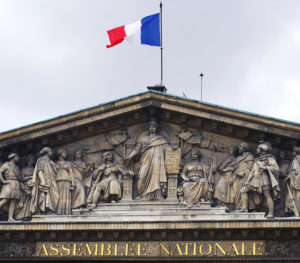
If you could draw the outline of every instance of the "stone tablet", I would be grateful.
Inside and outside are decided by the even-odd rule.
[[[181,149],[179,148],[175,150],[174,150],[170,147],[169,146],[166,150],[165,164],[166,172],[169,174],[177,174],[179,173],[180,165],[181,153]]]

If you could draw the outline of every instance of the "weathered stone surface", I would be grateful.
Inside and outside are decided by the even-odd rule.
[[[126,255],[126,259],[137,260],[136,255],[149,259],[186,260],[193,259],[210,260],[214,257],[224,256],[234,260],[298,259],[300,245],[296,238],[300,230],[298,178],[299,171],[297,155],[292,159],[292,152],[299,153],[300,125],[160,93],[148,92],[0,134],[1,163],[1,167],[0,205],[3,209],[0,224],[0,259],[35,258],[43,243],[47,244],[50,257],[65,241],[77,245],[72,259],[91,259],[80,255],[80,243],[91,245],[98,244],[100,252],[103,243],[102,259],[108,259],[108,246],[113,247],[116,242]],[[254,242],[262,243],[262,255],[253,251]],[[10,161],[15,151],[20,155],[21,160]],[[146,256],[142,247],[146,241],[148,250]],[[10,220],[18,219],[24,222],[7,222],[7,215]],[[128,241],[139,242],[133,248]],[[220,246],[215,253],[216,241]],[[26,160],[36,160],[35,165]],[[11,178],[17,182],[7,183]],[[159,242],[166,244],[164,250]],[[293,160],[292,170],[288,168]]]

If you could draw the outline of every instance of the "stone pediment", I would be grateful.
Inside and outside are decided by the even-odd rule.
[[[279,239],[298,235],[299,223],[300,194],[289,168],[292,161],[296,168],[297,155],[293,160],[293,150],[299,155],[300,124],[285,121],[157,92],[146,92],[6,132],[0,134],[0,156],[2,179],[0,190],[0,232],[6,233],[0,242],[4,242],[11,237],[10,230],[22,237],[28,235],[29,240],[41,241],[30,246],[35,252],[27,251],[26,257],[46,256],[51,249],[51,239],[66,242],[93,241],[100,239],[104,242],[123,240],[153,240],[153,247],[160,247],[159,240],[208,240],[223,240],[220,244],[225,248],[233,240],[259,240],[252,244],[253,254],[276,257],[280,253],[272,251],[274,244],[281,249],[286,244]],[[171,246],[178,250],[173,259],[180,259],[180,249],[176,243],[162,249],[168,254]],[[238,243],[233,248],[235,255],[246,244]],[[19,249],[29,246],[20,242]],[[294,248],[291,255],[296,255],[298,248]],[[159,257],[155,248],[153,259]],[[62,251],[64,244],[56,243]],[[13,223],[6,222],[18,219]],[[117,243],[125,247],[129,245]],[[290,181],[285,180],[290,175]]]
[[[90,177],[86,179],[81,166],[80,177],[84,187],[91,187],[96,182],[95,175],[91,175],[103,166],[105,162],[103,153],[110,151],[113,156],[113,162],[122,169],[128,170],[135,174],[129,181],[121,182],[121,190],[117,199],[131,201],[139,197],[138,191],[139,171],[144,153],[152,143],[149,134],[149,122],[153,121],[157,123],[158,129],[157,133],[161,138],[155,139],[153,143],[157,141],[164,147],[163,154],[165,159],[163,164],[167,178],[163,179],[161,183],[167,183],[163,199],[177,202],[180,194],[177,189],[183,180],[179,174],[183,172],[184,166],[191,161],[193,149],[199,150],[204,169],[211,170],[214,162],[216,172],[210,171],[212,179],[210,184],[213,192],[222,177],[218,171],[228,156],[228,151],[230,147],[246,143],[254,159],[259,141],[266,141],[272,145],[272,153],[276,158],[281,151],[285,151],[285,158],[291,161],[293,147],[297,146],[300,135],[300,128],[298,124],[253,114],[163,93],[153,92],[147,92],[125,98],[34,124],[0,134],[0,153],[4,163],[11,152],[19,153],[21,159],[18,164],[21,170],[25,167],[29,155],[36,162],[41,156],[40,150],[49,146],[53,151],[52,161],[58,165],[58,149],[66,150],[66,155],[63,159],[71,164],[75,162],[76,151],[81,151],[81,165],[85,166],[91,165]],[[131,154],[133,158],[126,161]],[[122,177],[117,171],[118,178]],[[84,198],[88,199],[87,192]],[[171,163],[177,161],[177,165]]]
[[[37,150],[46,145],[50,145],[54,147],[77,141],[81,139],[86,138],[116,130],[124,129],[137,123],[148,123],[150,116],[158,116],[160,121],[176,124],[179,128],[184,129],[191,128],[212,133],[218,135],[244,140],[256,144],[260,140],[266,140],[271,142],[275,146],[291,151],[293,146],[296,146],[300,138],[300,126],[299,124],[236,110],[185,98],[154,92],[143,93],[75,112],[30,125],[5,132],[0,134],[0,150],[1,156],[5,158],[10,150],[30,151]]]

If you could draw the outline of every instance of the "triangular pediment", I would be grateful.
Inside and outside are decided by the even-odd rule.
[[[5,158],[10,151],[15,151],[26,154],[34,151],[38,151],[44,146],[58,147],[101,134],[107,134],[114,131],[120,130],[125,131],[128,127],[149,122],[150,118],[155,117],[161,122],[169,123],[174,125],[179,129],[188,129],[197,130],[202,133],[205,132],[214,136],[225,136],[227,140],[234,139],[238,144],[238,140],[246,141],[253,145],[258,143],[261,140],[267,140],[276,148],[280,148],[284,150],[291,151],[293,146],[297,145],[300,138],[300,125],[298,124],[272,118],[244,112],[198,101],[157,92],[146,92],[125,98],[68,114],[6,132],[0,133],[0,148],[1,156]]]
[[[260,257],[269,260],[287,247],[293,248],[293,255],[299,255],[294,244],[299,232],[299,174],[300,146],[300,124],[240,111],[168,94],[149,91],[9,131],[0,134],[0,202],[0,229],[3,249],[1,256],[7,258],[18,258],[61,257],[73,259],[89,255],[102,260],[116,258],[135,259],[128,246],[136,245],[136,256],[142,253],[142,244],[144,244],[144,258],[155,259],[190,259],[191,252],[194,260],[198,257],[202,259],[222,258],[245,257],[256,260]],[[273,251],[274,241],[281,247]],[[291,177],[296,186],[285,179]],[[290,172],[292,165],[298,172]],[[293,160],[292,153],[298,153]],[[208,250],[204,253],[204,243]]]

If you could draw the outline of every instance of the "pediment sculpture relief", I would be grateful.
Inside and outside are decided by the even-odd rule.
[[[298,147],[294,147],[294,160],[289,160],[287,152],[280,152],[275,158],[270,142],[260,142],[255,153],[251,151],[247,142],[226,141],[194,129],[183,129],[173,124],[151,120],[150,123],[141,124],[118,131],[103,135],[54,150],[50,147],[44,147],[40,152],[21,157],[25,161],[19,162],[19,154],[11,152],[6,161],[0,165],[0,210],[7,214],[8,221],[21,220],[28,220],[35,215],[71,215],[73,211],[82,209],[88,213],[100,205],[114,205],[119,202],[168,202],[183,208],[200,207],[205,204],[211,207],[225,207],[228,213],[239,213],[257,211],[264,211],[267,217],[299,215],[300,203],[300,189],[298,180],[300,172],[300,151]]]
[[[104,164],[100,165],[94,172],[96,179],[91,190],[90,196],[88,198],[88,203],[91,203],[91,208],[95,208],[98,202],[101,195],[103,200],[114,203],[121,199],[122,195],[121,184],[122,180],[122,176],[126,174],[132,176],[135,174],[131,171],[128,171],[122,168],[121,165],[114,161],[112,152],[108,151],[103,154]]]
[[[168,142],[165,137],[164,137],[157,132],[158,128],[157,122],[152,121],[149,125],[149,132],[141,138],[141,139],[137,144],[134,150],[126,157],[126,161],[133,160],[131,159],[136,158],[140,161],[140,166],[138,171],[137,188],[138,199],[145,200],[162,200],[166,194],[167,182],[167,176],[165,168],[165,152]]]

